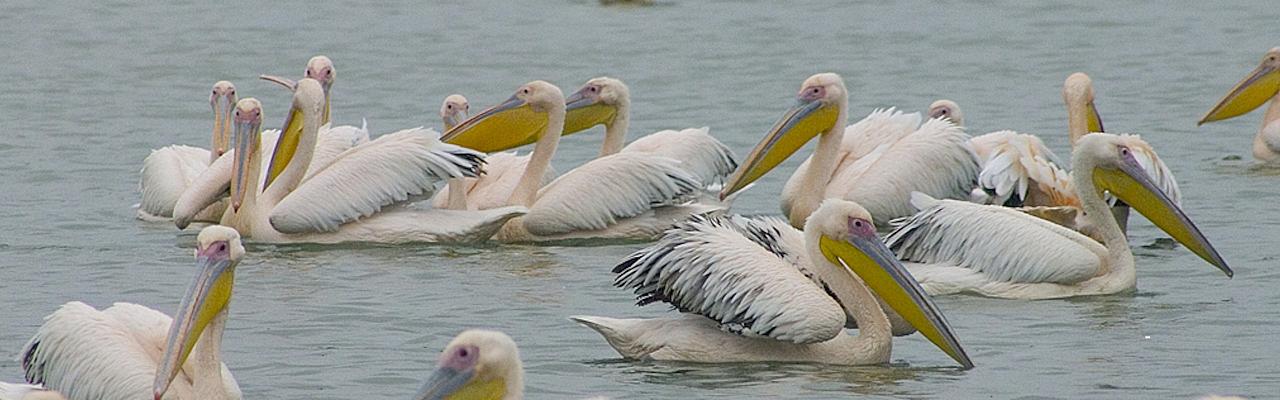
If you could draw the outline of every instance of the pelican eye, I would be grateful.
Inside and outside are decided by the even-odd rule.
[[[1130,154],[1130,150],[1129,148],[1124,146],[1120,146],[1120,154],[1123,156],[1129,156]]]

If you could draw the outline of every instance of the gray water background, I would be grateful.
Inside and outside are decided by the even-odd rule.
[[[247,398],[409,398],[430,370],[440,349],[462,328],[485,327],[506,331],[521,345],[529,398],[577,398],[600,394],[618,398],[1186,398],[1209,392],[1271,397],[1280,386],[1277,338],[1280,170],[1254,166],[1248,151],[1261,112],[1199,128],[1193,123],[1280,39],[1279,11],[1272,2],[1016,1],[666,1],[650,7],[606,7],[591,1],[310,2],[73,2],[17,0],[0,5],[0,381],[19,381],[22,373],[14,358],[44,317],[66,301],[79,300],[104,307],[115,301],[137,302],[172,314],[190,278],[193,233],[133,219],[138,169],[150,149],[176,143],[208,145],[208,90],[213,81],[227,79],[265,102],[269,127],[281,123],[289,94],[255,78],[260,73],[298,76],[309,56],[327,53],[337,64],[334,122],[352,125],[367,117],[374,135],[423,124],[436,127],[438,103],[447,93],[464,92],[478,109],[504,99],[522,82],[544,78],[571,92],[592,76],[609,75],[625,79],[633,93],[632,137],[659,129],[711,126],[712,132],[743,156],[787,107],[802,80],[815,72],[838,71],[849,85],[854,118],[887,105],[922,111],[934,98],[951,98],[963,105],[972,134],[1009,128],[1038,134],[1063,157],[1068,156],[1060,84],[1071,71],[1086,71],[1094,77],[1100,111],[1109,131],[1139,133],[1157,149],[1181,182],[1185,208],[1238,273],[1231,281],[1181,247],[1166,246],[1161,233],[1138,217],[1131,231],[1139,266],[1137,292],[1073,300],[1007,301],[962,296],[938,300],[978,367],[965,372],[919,336],[896,339],[892,365],[855,368],[788,364],[707,365],[621,361],[596,333],[567,321],[567,315],[666,316],[665,307],[635,308],[628,292],[611,287],[610,267],[640,245],[594,247],[480,246],[254,246],[239,269],[224,353]],[[736,213],[776,214],[780,186],[802,157],[794,157],[737,200]],[[554,163],[563,172],[595,155],[602,136],[598,130],[565,138]]]

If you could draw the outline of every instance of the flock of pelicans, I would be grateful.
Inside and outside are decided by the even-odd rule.
[[[613,78],[594,78],[568,97],[547,81],[528,82],[502,103],[470,116],[466,98],[449,95],[440,111],[445,133],[417,127],[371,138],[364,127],[330,125],[330,99],[337,72],[328,57],[310,59],[301,81],[264,75],[294,94],[282,129],[262,131],[263,105],[254,98],[239,98],[232,83],[221,81],[212,88],[213,137],[210,149],[176,145],[153,151],[142,167],[140,219],[171,220],[180,228],[208,222],[196,239],[197,273],[174,318],[142,306],[120,302],[102,311],[75,301],[52,313],[20,354],[28,384],[0,384],[0,398],[138,399],[235,399],[241,392],[219,353],[243,239],[259,242],[540,242],[573,239],[657,240],[616,265],[614,285],[634,292],[639,304],[666,303],[681,312],[669,318],[635,319],[577,316],[570,318],[596,331],[625,358],[715,363],[773,361],[858,365],[888,363],[894,337],[918,332],[966,369],[974,365],[931,296],[958,293],[1013,299],[1041,299],[1110,294],[1135,288],[1135,260],[1125,236],[1129,210],[1135,209],[1176,241],[1230,277],[1233,271],[1181,209],[1178,184],[1152,147],[1137,136],[1105,134],[1089,77],[1079,72],[1068,77],[1063,88],[1072,152],[1067,165],[1034,136],[1006,130],[970,138],[959,106],[945,99],[933,103],[926,116],[882,109],[848,125],[849,93],[840,75],[822,72],[803,81],[795,103],[741,162],[705,128],[661,131],[625,144],[631,114],[628,86]],[[500,332],[469,330],[450,343],[416,399],[522,398],[522,368],[514,340]],[[1200,122],[1236,117],[1272,100],[1252,152],[1261,161],[1280,159],[1280,48],[1274,48],[1250,76],[1238,84]],[[816,136],[815,152],[791,175],[781,196],[782,217],[745,217],[727,213],[733,198]],[[606,138],[597,158],[560,175],[549,166],[561,136],[587,130],[604,124]],[[501,152],[532,144],[531,154]],[[881,238],[876,227],[893,230]]]

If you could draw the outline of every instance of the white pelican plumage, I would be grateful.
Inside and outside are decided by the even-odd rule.
[[[710,185],[722,181],[739,166],[734,155],[728,147],[710,135],[708,127],[660,131],[642,137],[624,146],[629,127],[630,113],[630,101],[629,88],[619,79],[607,77],[597,77],[588,81],[576,92],[566,99],[566,123],[564,134],[567,135],[589,129],[597,125],[605,125],[605,137],[598,157],[605,157],[622,152],[642,153],[679,160],[680,166],[705,184]]]
[[[909,199],[912,190],[940,197],[967,198],[977,175],[977,163],[968,143],[969,136],[947,120],[931,119],[921,124],[920,114],[905,114],[892,110],[877,110],[861,121],[846,128],[848,95],[841,77],[833,73],[821,73],[806,79],[797,97],[797,104],[788,111],[752,151],[721,190],[721,199],[739,191],[778,165],[816,135],[819,140],[812,156],[799,167],[787,182],[782,195],[782,210],[794,227],[803,226],[805,219],[825,198],[842,198],[854,201],[867,208],[877,220],[886,223],[891,219],[913,214]]]
[[[66,400],[66,398],[56,391],[48,389],[38,385],[22,384],[15,384],[0,382],[0,400]]]
[[[484,175],[472,178],[460,178],[450,179],[447,186],[435,194],[431,205],[436,208],[456,210],[481,210],[497,208],[505,206],[518,183],[531,158],[529,154],[519,156],[513,151],[492,153],[485,156]],[[441,107],[441,116],[446,132],[468,117],[469,105],[467,99],[458,93],[446,97]],[[543,175],[542,186],[550,183],[557,175],[553,167],[548,166]]]
[[[565,123],[565,99],[560,89],[546,82],[535,81],[522,86],[509,100],[473,116],[445,134],[444,141],[482,151],[498,151],[517,146],[531,138],[537,139],[528,165],[507,204],[529,207],[528,215],[509,221],[495,237],[501,241],[528,242],[573,239],[633,239],[648,240],[656,237],[673,223],[693,214],[719,210],[723,207],[688,202],[704,186],[696,177],[680,167],[680,161],[669,158],[625,152],[595,159],[557,178],[545,187],[540,184],[558,145]]]
[[[297,83],[284,134],[272,154],[271,169],[282,171],[277,175],[267,175],[263,191],[259,189],[261,105],[256,99],[240,100],[235,111],[234,142],[230,205],[220,221],[256,241],[275,242],[468,242],[487,240],[506,220],[524,213],[524,207],[513,207],[483,211],[413,210],[401,207],[383,210],[435,189],[436,185],[448,177],[475,176],[480,167],[480,155],[472,151],[440,142],[433,131],[419,128],[388,134],[342,153],[331,164],[304,180],[307,167],[311,163],[321,119],[324,97],[320,84],[311,78],[305,78]],[[200,191],[188,190],[178,204],[174,220],[182,227],[188,212],[198,209],[216,197],[220,190]]]
[[[1198,124],[1228,119],[1245,114],[1270,101],[1270,105],[1264,114],[1261,128],[1255,136],[1252,149],[1253,156],[1259,161],[1270,163],[1280,160],[1280,47],[1274,47],[1265,54],[1260,65],[1253,70],[1248,76],[1235,85],[1233,89],[1219,101],[1217,105],[1202,117]]]
[[[523,369],[516,343],[507,335],[502,332],[472,329],[462,332],[451,341],[441,354],[436,368],[415,396],[415,400],[471,399],[518,400],[523,398]]]
[[[807,220],[802,239],[804,254],[783,253],[776,224],[719,216],[696,216],[675,226],[657,243],[633,254],[615,268],[615,285],[634,290],[641,305],[665,301],[685,314],[675,318],[630,319],[578,316],[570,318],[599,332],[624,358],[717,363],[771,361],[806,362],[846,365],[882,364],[888,362],[892,346],[891,325],[876,299],[877,295],[927,338],[967,369],[973,365],[939,310],[876,235],[870,214],[854,202],[829,198]],[[843,333],[848,318],[858,321],[858,334],[853,336]]]
[[[191,183],[228,149],[230,138],[231,111],[237,100],[235,85],[227,81],[219,81],[213,85],[209,101],[214,115],[211,149],[204,149],[183,145],[173,145],[152,151],[144,160],[139,187],[142,197],[137,213],[139,219],[148,220],[167,220],[172,218],[174,207],[181,195]],[[202,220],[216,219],[225,207],[221,202],[209,207]]]
[[[19,358],[28,381],[59,392],[72,400],[198,399],[202,400],[239,399],[241,394],[236,382],[221,360],[220,348],[234,282],[235,269],[245,253],[239,236],[233,228],[210,226],[199,232],[195,254],[198,271],[174,318],[138,304],[118,303],[102,311],[80,302],[69,302],[49,316],[32,339],[25,345]]]
[[[1101,243],[1078,232],[1009,208],[949,200],[937,200],[915,193],[913,202],[922,209],[887,236],[886,241],[930,294],[968,293],[1001,298],[1038,299],[1110,294],[1134,288],[1136,284],[1135,261],[1126,238],[1102,194],[1104,190],[1136,209],[1161,229],[1194,253],[1230,276],[1234,273],[1199,230],[1160,188],[1154,183],[1135,156],[1136,137],[1094,133],[1079,138],[1073,153],[1073,180],[1084,211],[1083,216],[1096,231]]]
[[[1079,206],[1070,184],[1069,173],[1059,166],[1065,165],[1037,136],[1008,130],[1002,130],[972,137],[969,142],[978,160],[979,170],[976,187],[971,191],[969,200],[977,203],[1021,207],[1050,206]],[[930,104],[928,115],[931,118],[948,119],[957,126],[963,126],[963,114],[958,104],[951,100],[941,99]]]

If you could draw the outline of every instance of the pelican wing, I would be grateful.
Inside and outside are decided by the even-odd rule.
[[[708,184],[721,181],[735,170],[738,164],[732,150],[710,135],[708,126],[698,129],[664,130],[637,139],[622,149],[623,152],[637,152],[648,153],[680,160],[683,168],[690,172],[702,182]]]
[[[171,217],[178,199],[186,189],[209,165],[209,150],[183,145],[173,145],[152,151],[144,161],[139,186],[142,197],[139,207],[140,211],[156,217]]]
[[[681,168],[679,160],[641,153],[625,152],[596,159],[561,176],[541,190],[537,199],[522,222],[529,232],[538,235],[553,235],[571,232],[605,229],[623,219],[637,216],[659,206],[680,204],[704,186],[696,177]]]
[[[338,159],[341,154],[350,149],[365,143],[369,142],[369,134],[367,128],[367,121],[362,120],[362,124],[359,128],[347,125],[331,127],[328,123],[321,127],[318,136],[314,154],[304,179],[308,179]],[[275,149],[274,146],[262,148]],[[268,167],[262,170],[267,171]]]
[[[69,302],[49,316],[33,338],[25,346],[20,357],[27,381],[58,391],[70,398],[88,399],[135,399],[152,397],[152,386],[157,366],[156,361],[162,354],[170,318],[159,312],[135,304],[119,303],[102,312],[80,302]]]
[[[212,163],[194,180],[189,184],[187,189],[183,192],[174,206],[173,215],[175,223],[181,228],[185,228],[202,211],[222,198],[228,191],[233,168],[235,151],[231,150],[225,153]]]
[[[1058,166],[1063,165],[1054,153],[1036,136],[1008,131],[999,131],[972,138],[971,143],[979,157],[981,171],[978,175],[978,188],[985,198],[973,199],[981,203],[1014,206],[1079,206],[1079,202],[1071,185],[1069,174]]]
[[[479,174],[483,163],[481,154],[461,147],[440,142],[436,131],[420,128],[413,128],[381,136],[377,139],[343,152],[333,163],[316,172],[311,179],[301,184],[275,207],[269,216],[273,228],[285,233],[328,232],[337,230],[341,224],[372,215],[384,207],[433,190],[442,180],[458,177],[473,177]]]
[[[484,175],[474,178],[464,178],[464,187],[466,191],[467,205],[469,209],[482,210],[502,207],[507,205],[513,192],[524,172],[530,159],[529,155],[519,155],[515,152],[491,153],[485,157]],[[445,208],[447,204],[449,187],[446,186],[435,193],[432,202],[434,208]],[[554,180],[558,174],[553,167],[548,166],[542,177],[541,186],[548,184]]]
[[[787,226],[785,221],[753,221],[738,217],[711,217],[695,216],[669,229],[658,242],[634,253],[614,268],[616,286],[635,291],[640,306],[655,302],[666,302],[682,312],[695,313],[717,321],[723,330],[751,337],[765,337],[796,343],[815,343],[828,340],[841,333],[847,317],[838,303],[791,262],[789,249],[780,245],[795,239],[783,239],[784,235],[800,236],[798,232]]]
[[[980,272],[992,281],[1023,283],[1048,283],[1071,284],[1080,282],[1098,275],[1105,249],[1087,237],[1069,229],[1013,209],[951,200],[938,200],[916,193],[911,201],[923,210],[909,218],[886,237],[886,243],[902,261],[960,267]]]

